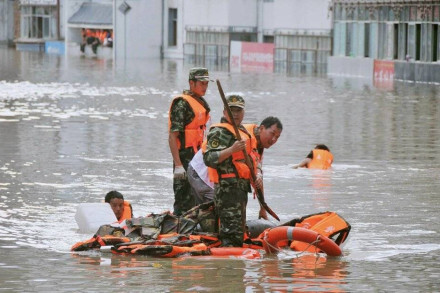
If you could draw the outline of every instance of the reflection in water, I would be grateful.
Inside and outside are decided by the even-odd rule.
[[[347,282],[345,280],[347,272],[345,270],[346,263],[338,259],[326,258],[322,256],[310,254],[293,254],[291,251],[278,256],[280,261],[276,262],[264,261],[263,264],[264,275],[266,280],[262,286],[265,290],[272,292],[283,292],[302,291],[311,292],[315,291],[336,292],[345,292],[344,286]]]

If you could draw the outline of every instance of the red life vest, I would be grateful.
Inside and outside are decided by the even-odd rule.
[[[232,154],[232,161],[236,169],[239,178],[248,179],[252,179],[251,172],[255,174],[257,165],[256,150],[257,143],[254,136],[247,133],[239,128],[241,138],[243,139],[246,138],[246,151],[249,155],[252,161],[254,170],[250,170],[250,169],[246,164],[244,155],[242,151],[236,152]],[[216,169],[208,167],[208,173],[210,181],[217,183],[219,182],[219,175]],[[228,123],[213,124],[211,127],[222,127],[226,129],[230,132],[236,137],[234,129],[232,125]],[[232,178],[236,177],[236,173],[231,173],[227,174],[220,174],[221,178]],[[203,145],[203,151],[206,152],[206,142]]]
[[[185,144],[184,148],[192,147],[194,149],[194,153],[196,153],[202,144],[207,121],[208,121],[210,116],[203,105],[190,95],[180,95],[183,99],[188,102],[195,116],[191,122],[185,126],[184,134],[185,132]],[[178,137],[177,144],[179,150],[182,148],[181,141]],[[171,121],[169,117],[169,131],[171,127]]]
[[[313,149],[313,157],[312,161],[308,163],[307,168],[314,169],[322,169],[324,170],[330,168],[333,161],[333,156],[329,151],[325,150],[317,149]]]

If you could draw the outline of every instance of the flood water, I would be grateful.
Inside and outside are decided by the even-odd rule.
[[[103,253],[71,254],[68,250],[75,243],[93,236],[79,233],[74,217],[78,204],[84,202],[100,202],[108,191],[117,189],[132,203],[135,216],[172,209],[172,161],[167,142],[167,114],[172,97],[188,86],[187,75],[190,66],[179,60],[139,60],[121,63],[90,58],[54,56],[0,48],[0,292],[105,292],[290,292],[294,291],[371,292],[440,292],[440,221],[440,85],[396,83],[393,90],[376,89],[366,80],[321,76],[230,73],[210,69],[211,76],[221,81],[225,92],[241,93],[246,100],[245,122],[258,123],[268,115],[278,116],[285,127],[277,144],[265,151],[264,168],[266,202],[279,216],[282,222],[316,212],[336,211],[352,225],[351,235],[343,248],[343,257],[329,258],[287,252],[257,260],[171,259],[120,256]],[[294,164],[300,162],[318,142],[328,145],[335,157],[332,170],[324,171],[290,168]],[[216,86],[212,82],[206,96],[212,108],[213,121],[219,121],[222,105]],[[247,219],[256,219],[258,203],[249,196]]]

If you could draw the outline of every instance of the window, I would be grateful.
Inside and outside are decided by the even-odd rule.
[[[177,9],[173,8],[169,8],[168,19],[168,46],[177,46]]]
[[[352,56],[352,39],[353,23],[348,22],[347,24],[346,22],[346,28],[345,45],[345,56]]]
[[[434,24],[432,30],[432,61],[435,62],[438,60],[438,24]]]
[[[399,45],[399,37],[398,39],[399,25],[396,23],[394,23],[393,26],[393,59],[398,59]]]
[[[416,24],[416,33],[415,38],[416,36],[415,43],[415,60],[420,60],[421,44],[421,24]]]
[[[264,35],[263,38],[263,43],[274,43],[274,36],[272,36]]]
[[[28,39],[56,39],[56,26],[55,7],[49,6],[21,6],[21,37]]]
[[[370,57],[370,41],[369,43],[370,37],[370,25],[369,23],[365,23],[364,30],[365,28],[364,37],[364,57]]]

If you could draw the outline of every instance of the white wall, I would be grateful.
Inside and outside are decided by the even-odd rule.
[[[263,30],[290,29],[331,29],[331,19],[328,15],[328,7],[330,0],[275,0],[271,2],[265,2],[261,0],[159,0],[151,1],[125,0],[132,9],[124,16],[118,9],[124,0],[114,0],[114,26],[115,40],[114,47],[116,59],[125,58],[141,58],[160,57],[161,47],[163,43],[164,58],[183,58],[183,47],[186,36],[185,27],[193,26],[225,29],[231,27],[246,27],[257,28],[258,23],[257,8],[258,1],[263,4]],[[178,26],[177,47],[167,47],[168,39],[168,8],[178,8]]]
[[[256,12],[257,14],[256,5],[257,0],[184,0],[184,20],[185,25],[213,26],[256,26]]]
[[[330,56],[328,59],[328,75],[347,76],[368,78],[372,79],[374,72],[374,58],[356,58],[336,56]]]
[[[135,58],[159,58],[161,53],[162,33],[162,1],[143,1],[125,0],[125,1],[131,8],[125,15],[119,11],[119,7],[124,1],[122,0],[114,0],[115,5],[114,8],[114,53],[116,59]]]
[[[265,19],[270,17],[273,21],[273,28],[290,29],[331,29],[331,18],[328,12],[328,8],[330,0],[276,0],[272,3],[274,4],[273,15],[265,15]]]

